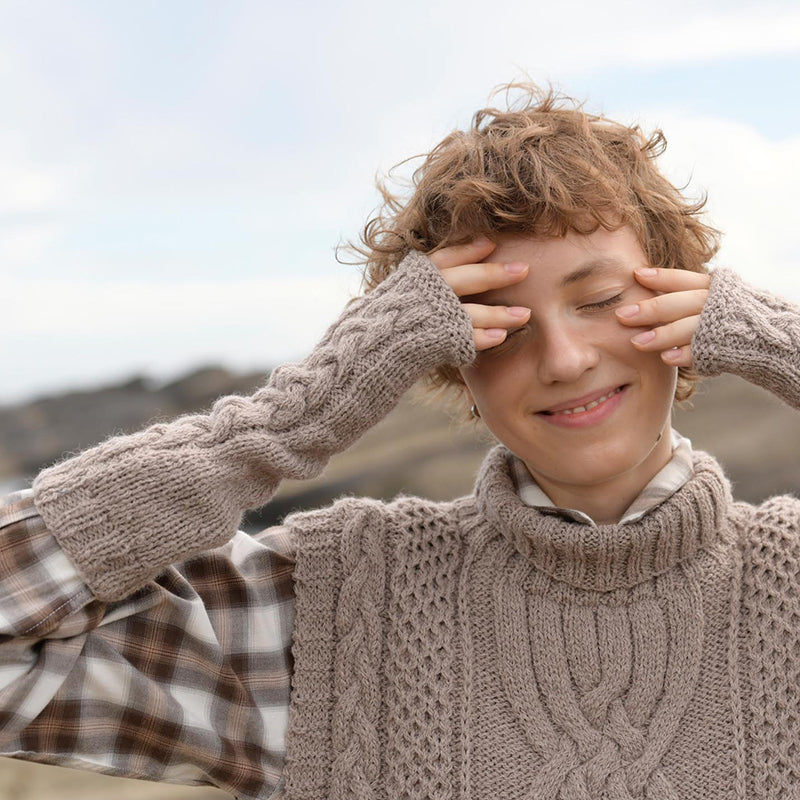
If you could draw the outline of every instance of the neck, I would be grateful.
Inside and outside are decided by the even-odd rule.
[[[672,459],[672,447],[669,423],[662,431],[660,439],[644,460],[632,469],[599,482],[585,485],[566,484],[555,481],[535,471],[526,463],[528,470],[542,489],[557,507],[576,509],[586,514],[599,525],[618,523],[625,512],[649,482]]]

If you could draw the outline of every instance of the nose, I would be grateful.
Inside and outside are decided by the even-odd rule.
[[[586,371],[595,367],[599,362],[599,352],[596,343],[586,330],[582,330],[580,325],[570,324],[569,320],[554,320],[540,329],[538,340],[538,377],[542,383],[549,384],[560,382],[567,383],[577,381]]]

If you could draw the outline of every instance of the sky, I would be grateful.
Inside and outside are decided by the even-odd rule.
[[[359,269],[336,261],[335,247],[355,238],[379,201],[374,179],[407,157],[427,151],[455,127],[464,127],[498,84],[524,78],[548,82],[613,118],[665,131],[669,144],[661,168],[692,197],[708,192],[708,219],[725,233],[715,264],[732,267],[753,283],[800,303],[800,240],[795,188],[800,184],[800,2],[572,2],[557,3],[460,0],[391,3],[353,1],[292,3],[185,0],[32,0],[0,2],[0,276],[3,293],[0,405],[144,375],[162,382],[204,364],[220,364],[236,370],[263,369],[305,357],[359,286]],[[396,172],[406,176],[414,161]]]

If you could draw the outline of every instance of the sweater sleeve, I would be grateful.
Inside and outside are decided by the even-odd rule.
[[[728,269],[717,269],[712,274],[710,292],[691,344],[695,372],[705,376],[714,376],[725,372],[735,374],[770,391],[794,408],[800,408],[800,307],[787,300],[749,285],[736,273]]]
[[[171,564],[228,541],[235,533],[244,510],[265,504],[283,478],[304,479],[319,474],[332,455],[346,448],[392,409],[402,394],[420,377],[439,365],[466,365],[475,358],[471,320],[437,268],[424,256],[412,251],[393,274],[369,294],[351,303],[304,362],[275,369],[266,385],[249,397],[231,396],[219,399],[208,414],[187,415],[167,424],[158,424],[132,435],[116,437],[39,473],[33,484],[35,507],[99,600],[122,599]]]
[[[791,797],[800,785],[800,692],[800,502],[790,495],[772,497],[755,509],[739,503],[731,519],[742,515],[741,572],[736,571],[733,583],[734,598],[739,591],[740,603],[733,602],[731,607],[738,620],[739,664],[730,661],[731,675],[741,670],[741,688],[746,726],[747,757],[754,787],[771,787],[770,797]],[[712,274],[711,290],[691,345],[696,372],[702,375],[735,374],[765,388],[795,408],[800,408],[800,309],[791,302],[751,286],[730,270],[718,269]]]

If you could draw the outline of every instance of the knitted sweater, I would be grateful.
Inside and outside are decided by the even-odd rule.
[[[729,483],[713,457],[697,452],[694,476],[674,495],[635,523],[590,528],[525,506],[513,488],[508,451],[500,445],[487,456],[472,495],[446,504],[405,497],[390,503],[348,498],[327,509],[296,515],[285,521],[296,536],[294,670],[286,767],[286,795],[293,798],[393,797],[740,798],[800,796],[800,501],[775,497],[758,508],[732,500]],[[122,598],[174,561],[221,543],[234,534],[242,509],[263,503],[282,477],[308,477],[385,413],[416,378],[438,363],[465,364],[474,356],[469,319],[428,259],[413,253],[375,293],[351,305],[303,365],[280,368],[253,398],[225,398],[207,415],[192,416],[102,445],[40,474],[34,484],[36,506],[99,599]],[[735,372],[800,407],[800,309],[744,284],[734,273],[717,269],[692,348],[699,373]]]

